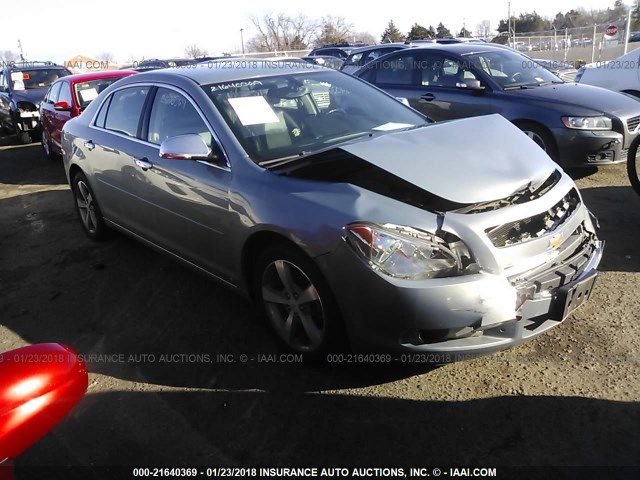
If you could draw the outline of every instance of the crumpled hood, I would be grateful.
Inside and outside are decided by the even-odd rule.
[[[40,88],[38,89],[18,90],[14,90],[12,94],[13,98],[16,103],[22,101],[33,103],[35,105],[41,102],[46,94],[47,90],[46,88]]]
[[[515,126],[501,116],[495,114],[434,124],[421,128],[386,134],[370,140],[341,146],[342,149],[426,191],[453,202],[468,204],[491,201],[505,198],[531,184],[535,186],[545,181],[558,167],[545,152]]]

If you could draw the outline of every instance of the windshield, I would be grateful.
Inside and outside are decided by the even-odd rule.
[[[513,51],[505,50],[494,51],[470,54],[465,56],[478,68],[483,71],[504,89],[532,86],[536,86],[548,83],[563,83],[562,80],[538,63],[528,57]]]
[[[316,151],[348,140],[394,130],[405,129],[424,124],[428,121],[416,112],[361,81],[347,75],[332,71],[294,73],[206,85],[203,88],[220,112],[238,140],[253,160],[259,162],[295,156]]]
[[[100,93],[110,85],[123,77],[111,77],[109,78],[98,79],[80,83],[76,83],[74,88],[77,103],[80,107],[82,109],[86,108],[98,95]]]
[[[14,83],[13,90],[34,89],[40,89],[49,87],[54,82],[58,79],[67,75],[68,73],[62,69],[36,69],[32,70],[24,70],[12,72],[11,77]]]

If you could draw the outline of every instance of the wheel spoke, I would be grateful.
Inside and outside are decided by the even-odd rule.
[[[316,325],[312,317],[309,313],[305,312],[300,312],[299,317],[301,321],[302,326],[309,339],[314,346],[319,344],[322,340],[322,332]]]
[[[313,302],[319,300],[319,295],[314,285],[310,284],[300,295],[298,299],[298,304],[303,304]]]
[[[282,330],[283,338],[290,346],[292,341],[294,313],[293,311],[290,311],[285,321]]]
[[[97,224],[97,220],[94,209],[88,209],[88,225],[89,230],[93,230],[96,226]]]
[[[286,298],[283,293],[272,288],[267,286],[263,286],[262,290],[262,294],[263,300],[268,302],[282,304],[290,304],[291,300]]]
[[[281,260],[275,261],[275,266],[279,277],[286,290],[290,293],[293,293],[294,289],[294,283],[291,274],[291,268],[288,263]]]

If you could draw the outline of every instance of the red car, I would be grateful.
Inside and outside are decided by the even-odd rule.
[[[88,373],[82,358],[71,349],[63,345],[51,343],[32,345],[0,354],[0,480],[13,480],[14,476],[11,460],[18,456],[49,431],[64,418],[83,396],[88,386]]]
[[[61,155],[61,134],[64,124],[69,120],[79,115],[99,93],[117,80],[138,73],[131,70],[116,70],[72,75],[61,78],[52,84],[40,105],[41,135],[42,145],[47,158],[53,158],[57,155]]]

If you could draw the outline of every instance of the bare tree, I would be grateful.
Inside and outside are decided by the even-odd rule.
[[[185,54],[190,58],[197,58],[206,56],[207,54],[206,50],[202,49],[195,44],[191,44],[186,47],[185,48]]]
[[[353,36],[353,25],[343,17],[326,16],[321,19],[318,33],[313,41],[317,45],[332,44],[337,43],[348,42]]]
[[[492,35],[492,31],[491,27],[490,20],[482,20],[476,27],[476,35],[481,38],[485,38],[485,39],[491,36]]]
[[[357,42],[369,45],[374,44],[378,41],[377,40],[375,36],[369,32],[358,32],[353,35],[355,42]]]
[[[98,55],[97,55],[96,59],[101,61],[102,62],[106,62],[110,64],[115,63],[115,56],[110,52],[103,52]]]
[[[250,18],[258,33],[251,39],[247,43],[248,49],[256,51],[266,51],[303,49],[307,48],[311,40],[315,35],[318,29],[318,23],[301,14],[294,17],[289,16],[283,13],[274,14],[272,13],[267,13],[260,17],[254,16]]]
[[[18,53],[10,51],[11,50],[5,50],[0,52],[0,61],[4,64],[8,64],[13,63],[18,61],[20,57]]]

